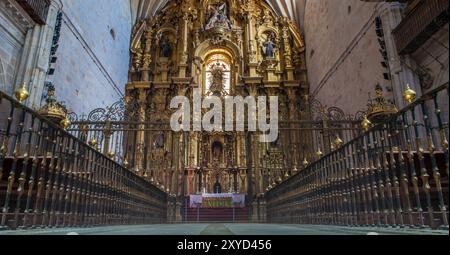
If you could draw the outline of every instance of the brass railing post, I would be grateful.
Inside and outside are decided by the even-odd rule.
[[[35,118],[31,115],[31,123],[29,127],[24,127],[23,135],[28,132],[28,139],[27,139],[22,160],[22,167],[18,177],[18,186],[16,191],[17,193],[16,203],[16,207],[14,211],[14,221],[17,226],[22,226],[19,220],[22,201],[22,198],[25,192],[25,186],[27,175],[28,167],[31,156],[32,151],[31,144],[33,136],[33,129]],[[24,126],[29,122],[25,121]]]
[[[407,113],[403,113],[402,115],[404,126],[404,134],[408,151],[407,155],[410,173],[411,179],[413,185],[413,189],[416,201],[416,205],[418,216],[418,224],[420,227],[424,227],[423,211],[421,203],[419,186],[419,182],[416,171],[415,161],[414,157],[413,146],[410,134],[409,133],[409,128],[410,126],[408,122],[408,118]],[[416,223],[413,224],[416,225]]]
[[[36,184],[36,176],[38,169],[39,160],[39,156],[40,146],[44,147],[44,143],[45,143],[44,139],[43,126],[43,122],[39,121],[38,129],[39,130],[35,131],[37,136],[36,143],[33,147],[33,159],[32,168],[28,184],[28,188],[27,197],[22,226],[26,229],[29,225],[28,220],[30,215],[33,211],[32,206],[32,202],[37,203],[37,199],[36,196],[33,200],[33,191]],[[45,152],[42,149],[41,152]]]
[[[433,101],[435,110],[435,114],[438,122],[440,137],[441,148],[444,154],[445,172],[446,170],[447,178],[449,175],[449,143],[447,139],[445,130],[442,119],[442,112],[439,105],[437,98],[438,94],[437,92],[433,94]],[[440,200],[440,209],[443,215],[444,225],[443,227],[448,229],[449,225],[447,217],[447,208],[444,201]],[[447,89],[447,97],[448,95],[448,87]],[[436,174],[435,178],[439,177]]]
[[[22,109],[20,112],[19,122],[17,123],[16,132],[14,140],[13,162],[10,170],[7,183],[7,187],[4,205],[2,211],[1,226],[5,226],[7,222],[10,212],[10,208],[9,208],[13,191],[13,186],[15,182],[17,171],[19,157],[21,153],[21,143],[23,136],[23,129],[26,116],[25,111]],[[15,103],[11,103],[11,107],[16,107]],[[17,225],[17,221],[15,224]]]
[[[441,215],[444,226],[448,226],[448,221],[446,209],[442,187],[441,176],[437,163],[436,156],[436,150],[435,145],[433,139],[433,135],[430,120],[429,112],[425,103],[425,101],[421,101],[421,107],[424,118],[424,123],[427,135],[427,139],[428,151],[430,155],[432,172],[436,187],[438,195],[439,205]],[[429,204],[430,226],[433,226],[433,214],[431,202],[430,198]],[[424,171],[427,171],[425,165],[424,167]],[[423,184],[427,184],[426,182]]]
[[[400,182],[402,175],[399,165],[398,161],[403,160],[401,155],[402,153],[401,149],[394,147],[396,134],[395,131],[396,125],[395,121],[390,121],[387,126],[387,130],[388,134],[387,144],[389,151],[389,163],[388,161],[389,169],[387,173],[388,177],[390,173],[392,177],[393,193],[393,197],[392,202],[395,225],[402,227],[404,227],[404,211],[402,208],[402,199],[401,195]],[[409,205],[409,196],[405,198],[405,203]],[[397,161],[395,158],[395,153],[399,153]]]
[[[422,188],[425,196],[427,207],[428,222],[430,227],[433,223],[433,209],[431,205],[431,197],[430,192],[431,188],[429,180],[430,176],[427,171],[425,163],[424,150],[422,146],[422,143],[419,129],[420,123],[417,121],[416,108],[414,105],[411,110],[413,123],[412,123],[415,136],[415,142],[417,155],[419,160],[420,176],[422,183]]]
[[[0,149],[0,182],[3,178],[4,172],[5,171],[4,166],[5,160],[9,153],[9,145],[11,133],[11,130],[15,108],[12,103],[9,115],[7,119],[6,128],[1,148]],[[2,98],[0,94],[0,103],[2,102]],[[5,226],[2,224],[0,224],[0,226]]]

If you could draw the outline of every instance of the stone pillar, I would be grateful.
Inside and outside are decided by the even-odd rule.
[[[399,25],[403,18],[403,11],[406,5],[396,2],[394,3],[382,3],[379,9],[379,14],[382,20],[384,33],[386,44],[386,49],[388,54],[390,71],[392,76],[393,91],[395,103],[400,110],[408,105],[403,99],[403,93],[406,87],[408,83],[418,94],[418,98],[421,96],[422,92],[419,80],[413,71],[410,67],[415,67],[415,64],[409,56],[399,56],[393,36],[392,31]]]
[[[57,15],[59,10],[61,7],[60,1],[52,0],[48,12],[46,23],[46,25],[41,26],[37,25],[28,31],[25,46],[24,44],[23,53],[20,64],[16,82],[16,87],[23,83],[27,83],[30,94],[27,104],[31,107],[36,109],[40,107],[45,82],[47,77],[47,73],[49,62],[50,49],[52,45],[53,37]]]

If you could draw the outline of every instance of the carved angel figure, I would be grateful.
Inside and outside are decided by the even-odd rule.
[[[232,24],[228,17],[227,16],[227,5],[228,4],[224,3],[221,5],[216,7],[212,6],[210,6],[210,13],[213,13],[210,18],[205,28],[205,30],[209,30],[216,27],[217,26],[221,26],[226,27],[230,29],[232,28]]]

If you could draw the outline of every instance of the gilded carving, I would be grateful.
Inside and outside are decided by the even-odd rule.
[[[182,134],[169,131],[168,122],[172,111],[167,107],[174,96],[192,96],[194,88],[201,88],[204,96],[213,95],[224,96],[228,95],[255,96],[279,96],[281,119],[294,121],[298,120],[297,107],[298,97],[306,94],[307,90],[300,88],[301,84],[307,84],[304,61],[304,43],[298,28],[292,22],[278,16],[264,0],[179,0],[170,2],[154,17],[140,22],[134,27],[132,36],[129,83],[127,92],[129,104],[135,102],[139,103],[140,114],[133,115],[141,120],[159,123],[156,127],[148,124],[142,126],[149,129],[140,133],[137,160],[147,163],[133,163],[142,171],[146,170],[148,177],[170,189],[173,194],[182,195],[182,187],[187,187],[189,194],[200,191],[213,192],[217,184],[221,185],[222,191],[243,193],[255,196],[263,192],[268,185],[287,175],[286,169],[294,169],[293,163],[284,160],[287,154],[292,153],[292,147],[286,144],[284,138],[269,146],[257,142],[259,135],[246,132],[223,132],[207,133],[203,132]],[[294,144],[299,144],[294,136],[290,142]],[[186,186],[182,185],[183,180],[187,180]]]

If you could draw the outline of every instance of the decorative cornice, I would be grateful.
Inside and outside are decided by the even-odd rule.
[[[20,29],[25,33],[28,30],[34,27],[36,23],[31,18],[16,1],[12,0],[1,0],[0,4],[4,4],[4,8],[2,7],[6,12],[5,13],[13,20],[11,21],[16,21],[16,24],[18,24]]]

